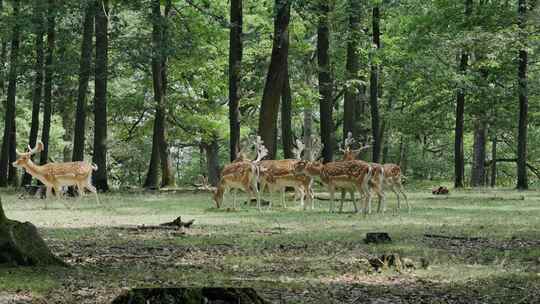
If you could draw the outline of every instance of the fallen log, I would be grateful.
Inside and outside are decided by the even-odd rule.
[[[424,234],[424,237],[431,238],[438,238],[456,240],[463,240],[474,241],[479,240],[482,238],[474,237],[467,237],[453,236],[449,236],[433,234]]]

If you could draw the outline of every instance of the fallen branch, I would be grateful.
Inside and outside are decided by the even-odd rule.
[[[479,240],[482,238],[474,237],[465,237],[453,236],[449,236],[433,234],[424,234],[424,237],[431,238],[439,238],[446,239],[459,240],[463,240],[474,241]]]

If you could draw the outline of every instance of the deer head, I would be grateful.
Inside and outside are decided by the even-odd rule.
[[[348,132],[347,137],[344,142],[344,148],[342,148],[340,143],[340,151],[345,154],[344,155],[343,160],[355,160],[360,153],[365,150],[370,148],[370,146],[368,145],[363,146],[358,149],[352,149],[352,147],[356,142],[356,141],[353,137],[352,132]]]
[[[17,150],[16,151],[16,152],[19,157],[16,161],[11,164],[15,167],[16,167],[20,168],[26,166],[31,161],[31,157],[35,154],[41,152],[44,148],[44,144],[40,141],[39,140],[34,148],[31,148],[28,144],[28,151],[23,153],[22,153]]]

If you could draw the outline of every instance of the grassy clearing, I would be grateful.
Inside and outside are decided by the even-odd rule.
[[[517,192],[506,190],[453,192],[449,197],[434,197],[428,192],[410,192],[413,213],[374,215],[367,217],[353,213],[327,214],[327,202],[318,202],[316,210],[303,212],[296,206],[258,212],[252,207],[244,207],[237,211],[217,210],[211,207],[209,194],[135,194],[115,193],[101,196],[103,205],[99,206],[90,198],[78,201],[52,202],[47,210],[43,210],[43,201],[31,199],[19,200],[15,194],[3,194],[4,209],[10,218],[31,222],[38,226],[54,251],[74,266],[67,269],[1,269],[0,275],[0,301],[4,298],[22,293],[55,300],[55,303],[85,303],[106,302],[119,293],[121,289],[139,286],[206,286],[208,285],[261,287],[271,299],[275,298],[276,291],[290,303],[345,302],[373,298],[406,303],[436,303],[442,296],[443,302],[532,303],[540,300],[540,194],[536,192]],[[420,260],[429,261],[430,266],[403,273],[390,272],[372,273],[363,258],[379,255],[386,252],[399,253],[420,265]],[[168,221],[180,215],[185,219],[196,219],[196,225],[183,236],[167,231],[128,231],[124,227],[143,224],[153,225]],[[395,242],[385,245],[367,245],[362,242],[365,232],[384,231],[390,234]],[[425,234],[467,237],[474,239],[450,239],[428,238]],[[389,208],[395,204],[395,197],[389,194]]]

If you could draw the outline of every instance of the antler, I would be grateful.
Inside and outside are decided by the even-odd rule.
[[[19,156],[26,155],[33,155],[42,151],[43,151],[44,147],[44,144],[40,141],[39,141],[35,144],[37,145],[33,148],[30,147],[30,145],[27,146],[28,152],[24,153],[19,152],[16,148],[16,152]]]
[[[348,132],[347,137],[344,144],[345,146],[345,150],[351,150],[352,145],[355,143],[355,138],[354,140],[352,132]]]
[[[303,152],[305,148],[305,144],[299,139],[296,139],[296,146],[293,150],[293,154],[294,154],[296,159],[301,159],[302,152]]]
[[[264,142],[262,140],[260,136],[256,136],[255,142],[254,142],[257,153],[257,157],[254,161],[254,162],[258,162],[262,160],[267,154],[268,156],[268,149],[264,146]]]

